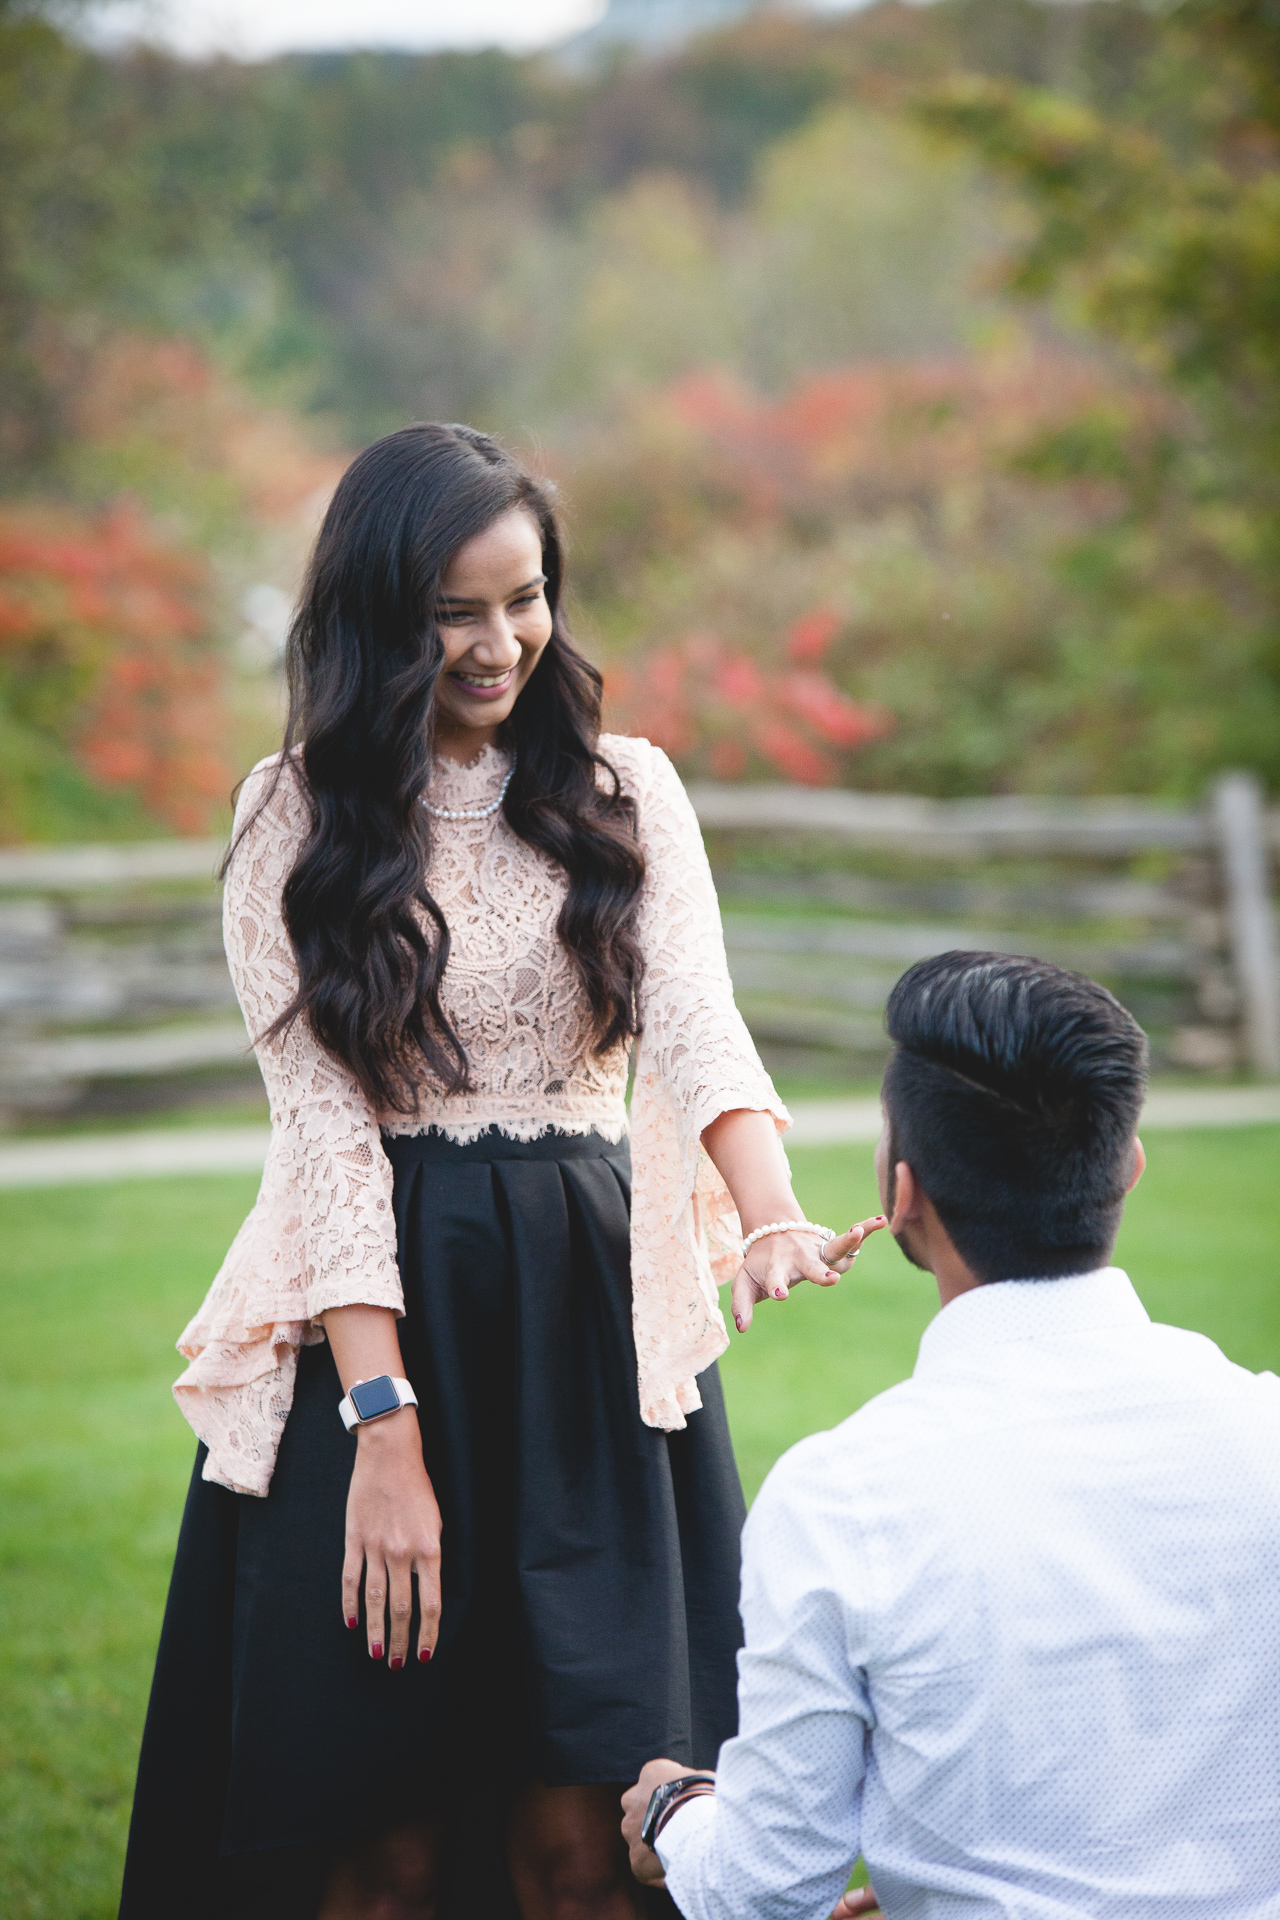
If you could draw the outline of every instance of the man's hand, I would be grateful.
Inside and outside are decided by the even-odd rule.
[[[643,1885],[662,1886],[664,1882],[662,1865],[655,1851],[642,1843],[640,1836],[650,1799],[658,1786],[692,1771],[691,1767],[660,1757],[646,1764],[635,1784],[624,1793],[621,1803],[623,1810],[622,1833],[629,1849],[631,1869],[636,1879]]]
[[[829,1920],[863,1920],[863,1916],[880,1915],[880,1909],[873,1890],[869,1887],[847,1891],[841,1898]]]

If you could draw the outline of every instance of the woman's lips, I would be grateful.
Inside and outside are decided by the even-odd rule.
[[[500,676],[488,675],[468,675],[456,670],[449,674],[449,678],[468,696],[481,701],[490,701],[501,698],[509,689],[513,679],[515,670],[514,666]]]

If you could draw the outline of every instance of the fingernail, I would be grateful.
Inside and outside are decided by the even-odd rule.
[[[735,1315],[735,1324],[738,1331],[741,1332],[743,1328],[743,1322],[741,1316]]]
[[[357,1615],[347,1616],[346,1623],[348,1629],[355,1629],[359,1624]]]
[[[391,1670],[398,1670],[403,1667],[404,1663],[403,1656],[396,1656],[390,1657],[389,1666]]]
[[[775,1298],[780,1301],[787,1299],[787,1294],[786,1290],[780,1288],[775,1291]]]
[[[420,1662],[424,1664],[430,1662],[433,1650],[429,1647],[424,1647],[419,1650],[418,1658]]]
[[[828,1268],[826,1271],[826,1278],[833,1280],[838,1280],[839,1274],[836,1270]]]
[[[379,1661],[382,1657],[383,1650],[381,1642],[376,1642],[371,1645],[370,1652],[371,1658]]]

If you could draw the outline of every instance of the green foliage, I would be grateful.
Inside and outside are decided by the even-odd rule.
[[[30,9],[0,8],[0,148],[11,186],[0,214],[0,440],[11,493],[58,492],[93,511],[127,490],[163,522],[163,536],[213,555],[221,628],[249,580],[295,581],[303,502],[332,475],[289,443],[288,413],[305,416],[318,444],[349,447],[415,418],[467,418],[498,432],[557,473],[573,518],[580,628],[611,671],[620,714],[649,725],[626,692],[659,654],[707,678],[707,635],[779,688],[788,633],[818,607],[840,616],[820,687],[791,688],[791,705],[845,699],[896,718],[833,759],[810,739],[781,744],[792,771],[933,792],[1143,790],[1192,797],[1225,761],[1280,779],[1280,377],[1280,215],[1274,31],[1261,0],[1189,0],[1166,16],[1119,0],[938,0],[928,8],[881,0],[837,18],[763,13],[666,58],[579,76],[503,53],[292,57],[251,66],[89,52]],[[702,686],[689,770],[730,763],[735,714]],[[43,818],[41,756],[27,753],[28,819]],[[736,764],[776,775],[756,726]],[[712,419],[692,401],[715,390],[740,396]],[[823,440],[828,404],[848,431]]]
[[[959,139],[1017,188],[1031,227],[1006,260],[1006,286],[1026,298],[1054,294],[1076,322],[1127,350],[1142,374],[1180,395],[1180,410],[1167,409],[1159,435],[1132,437],[1085,416],[1066,434],[1027,450],[1026,467],[1051,477],[1091,470],[1121,490],[1111,523],[1062,557],[1070,630],[1102,631],[1126,708],[1136,697],[1163,707],[1173,686],[1198,697],[1202,736],[1214,756],[1257,765],[1274,784],[1280,777],[1280,36],[1268,8],[1248,0],[1186,0],[1172,14],[1129,96],[1108,110],[978,75],[959,76],[935,90],[918,109],[926,124]],[[1171,737],[1157,755],[1171,769],[1186,744]],[[1223,685],[1237,690],[1230,714],[1218,696]]]

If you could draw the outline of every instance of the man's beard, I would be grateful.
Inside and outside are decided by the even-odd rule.
[[[893,1234],[894,1240],[909,1263],[920,1270],[928,1272],[932,1271],[926,1264],[913,1253],[910,1246],[906,1228]]]

